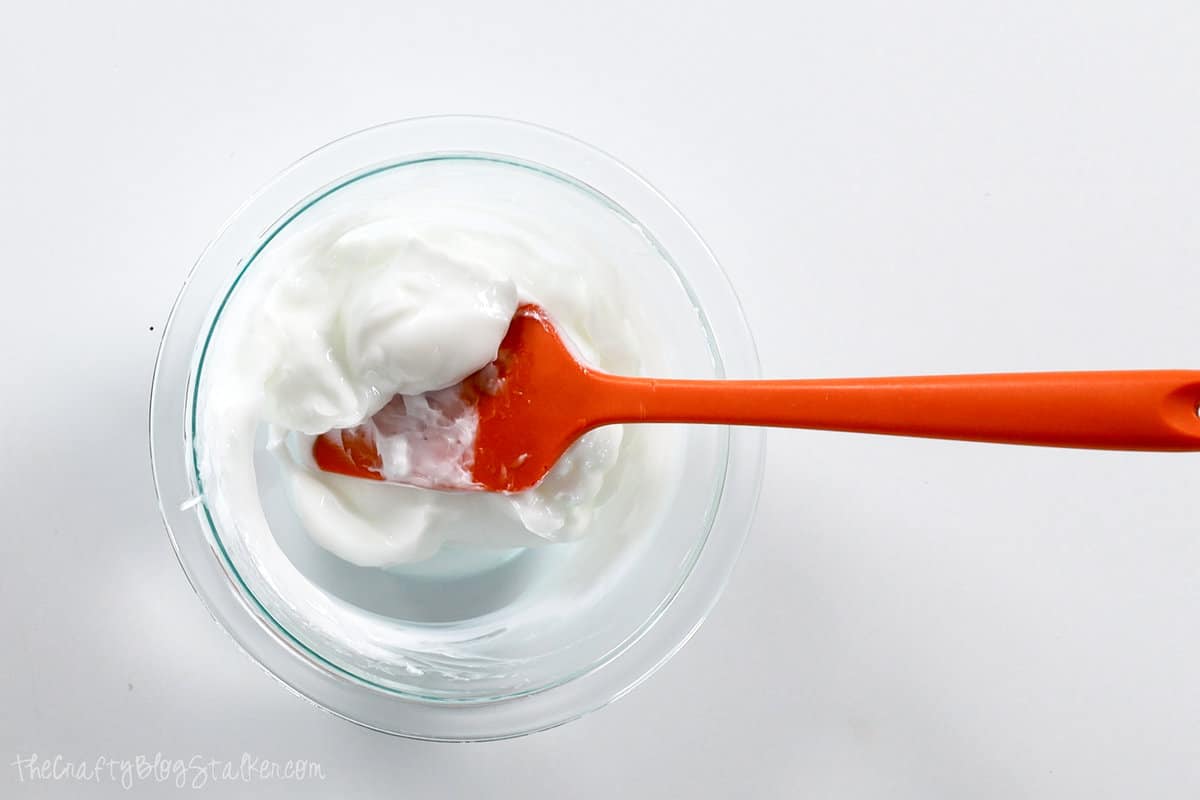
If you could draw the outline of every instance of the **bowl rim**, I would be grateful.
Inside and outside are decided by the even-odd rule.
[[[184,574],[212,616],[250,658],[292,692],[337,715],[374,730],[414,738],[451,741],[503,739],[553,727],[609,704],[647,679],[691,637],[710,612],[727,581],[749,529],[757,503],[764,460],[764,435],[754,428],[729,429],[723,485],[713,507],[709,530],[690,569],[666,604],[613,655],[586,672],[537,691],[490,701],[456,704],[422,699],[376,686],[325,661],[269,617],[242,582],[202,518],[202,496],[191,463],[191,410],[202,349],[196,341],[210,329],[231,286],[226,271],[207,275],[201,268],[216,256],[236,257],[239,277],[260,248],[317,195],[386,164],[398,165],[432,157],[478,154],[531,167],[543,166],[595,193],[644,227],[680,272],[718,351],[718,363],[738,377],[758,377],[759,369],[754,340],[733,287],[710,250],[685,218],[643,178],[609,155],[573,137],[542,126],[495,117],[456,115],[415,118],[386,123],[344,136],[304,156],[271,180],[229,218],[195,263],[174,302],[156,358],[150,403],[150,455],[160,511]],[[680,249],[688,253],[686,272],[680,266]]]

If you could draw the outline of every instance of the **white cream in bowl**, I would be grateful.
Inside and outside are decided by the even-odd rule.
[[[515,495],[434,491],[322,473],[310,461],[311,436],[366,421],[396,395],[433,391],[454,384],[491,361],[519,302],[541,304],[586,360],[613,373],[670,375],[674,370],[662,323],[653,317],[656,287],[672,288],[659,251],[637,226],[574,186],[524,167],[466,159],[410,166],[342,188],[301,210],[252,258],[215,317],[198,387],[195,447],[206,512],[237,575],[269,614],[303,644],[343,668],[385,684],[449,684],[492,674],[478,654],[494,646],[513,656],[566,658],[568,653],[539,653],[538,626],[582,614],[620,583],[673,503],[687,456],[684,432],[675,426],[606,427],[581,438],[537,489]],[[318,557],[304,538],[346,565]],[[426,623],[455,620],[454,628],[427,628]],[[546,556],[516,559],[535,550]]]
[[[638,350],[617,280],[601,267],[592,276],[548,255],[538,231],[476,226],[472,216],[444,208],[435,217],[398,207],[351,211],[297,232],[264,255],[260,268],[271,278],[259,281],[256,293],[238,297],[241,317],[230,307],[223,322],[232,353],[214,365],[205,421],[209,441],[224,445],[211,463],[220,483],[241,485],[247,498],[254,480],[252,438],[260,425],[269,425],[272,450],[283,462],[293,506],[313,539],[334,554],[359,566],[387,566],[426,559],[448,541],[495,546],[573,540],[585,535],[608,472],[618,464],[623,430],[614,426],[592,432],[576,444],[541,486],[518,495],[474,498],[455,493],[384,484],[320,472],[308,456],[313,435],[366,422],[398,394],[419,395],[452,386],[493,360],[519,300],[542,302],[595,364],[619,371],[638,371]],[[610,317],[595,315],[597,285],[608,286]],[[622,470],[647,471],[647,459],[628,457],[619,462]],[[247,508],[229,510],[247,519]]]

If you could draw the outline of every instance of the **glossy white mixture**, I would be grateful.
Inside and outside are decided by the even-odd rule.
[[[398,210],[345,213],[296,234],[265,255],[261,268],[270,279],[257,281],[254,301],[238,298],[245,315],[224,321],[231,352],[214,363],[205,433],[221,444],[211,464],[221,484],[241,487],[226,497],[246,498],[229,510],[243,520],[252,517],[253,439],[260,425],[268,426],[270,447],[282,463],[292,504],[309,535],[324,548],[359,566],[389,566],[428,558],[448,541],[494,546],[531,545],[583,537],[621,447],[622,428],[609,426],[581,438],[539,487],[514,496],[473,496],[372,482],[325,473],[315,468],[310,457],[311,436],[365,422],[398,394],[413,396],[451,386],[492,361],[520,300],[540,302],[589,359],[615,371],[636,372],[638,364],[629,320],[619,311],[620,295],[596,302],[594,277],[541,252],[515,230],[498,230],[494,222],[482,226],[468,214],[454,219],[415,217]],[[394,472],[405,469],[412,452],[384,452],[386,464]],[[610,307],[609,316],[594,313],[600,305]],[[404,402],[418,407],[421,401],[410,396]],[[626,460],[625,469],[644,468]]]

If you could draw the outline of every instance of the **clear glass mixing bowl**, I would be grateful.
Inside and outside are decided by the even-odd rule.
[[[362,204],[399,192],[471,192],[472,176],[491,176],[477,186],[502,186],[506,212],[536,214],[539,208],[523,206],[529,196],[552,197],[567,223],[611,249],[642,299],[666,361],[655,368],[665,377],[757,378],[755,347],[734,293],[711,253],[679,213],[646,182],[609,156],[577,140],[541,127],[488,117],[437,117],[391,123],[347,136],[307,156],[279,176],[238,210],[197,262],[172,309],[156,365],[150,413],[151,454],[161,510],[184,571],[211,613],[255,660],[292,690],[340,716],[380,731],[435,740],[483,740],[515,736],[558,725],[611,702],[645,679],[691,636],[716,601],[749,529],[760,484],[763,436],[756,430],[695,426],[679,430],[679,468],[668,485],[650,488],[662,510],[644,530],[604,530],[578,543],[517,550],[471,551],[450,547],[429,562],[386,570],[354,567],[313,546],[297,524],[265,460],[258,468],[260,495],[280,557],[274,566],[252,557],[238,530],[213,515],[197,459],[197,408],[204,402],[206,352],[225,308],[261,253],[293,226],[321,215],[334,197]],[[381,635],[360,643],[358,628],[320,632],[285,593],[297,581],[328,596]],[[601,576],[581,571],[590,547],[619,550]],[[577,584],[569,602],[544,584]],[[380,649],[393,633],[404,645]]]

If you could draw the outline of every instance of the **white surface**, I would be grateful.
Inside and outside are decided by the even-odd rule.
[[[249,193],[296,157],[338,135],[386,119],[440,112],[493,113],[543,122],[596,143],[642,171],[690,216],[732,275],[760,341],[765,372],[778,377],[1054,368],[1188,367],[1198,365],[1195,304],[1200,296],[1200,12],[1193,3],[964,4],[770,4],[745,1],[727,4],[604,2],[571,10],[549,3],[28,3],[6,9],[0,31],[0,218],[5,242],[0,492],[0,796],[158,796],[162,787],[17,783],[16,755],[203,758],[316,759],[326,781],[208,787],[232,796],[661,797],[1195,797],[1200,778],[1200,457],[1076,453],[787,432],[773,433],[759,521],[724,601],[692,643],[651,681],[611,708],[552,732],[500,744],[449,747],[391,739],[336,720],[289,695],[238,653],[191,594],[155,512],[145,438],[148,383],[161,324],[182,278],[209,236]]]

